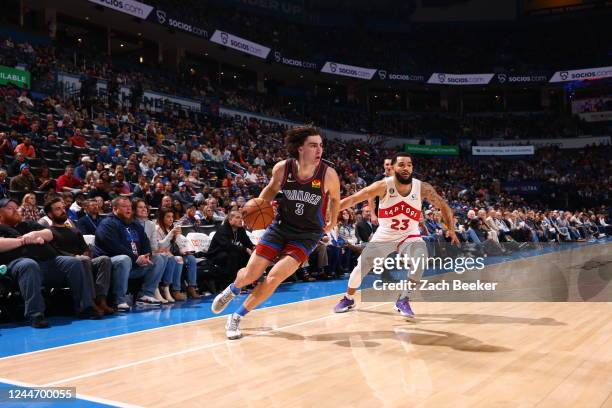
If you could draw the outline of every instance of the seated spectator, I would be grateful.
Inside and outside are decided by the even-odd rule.
[[[55,191],[55,180],[51,178],[48,166],[42,166],[40,170],[40,174],[36,180],[37,188],[38,191]]]
[[[178,191],[174,192],[172,196],[174,200],[179,200],[184,207],[185,205],[194,203],[194,199],[190,190],[189,192],[189,186],[187,182],[182,181],[178,183],[179,189]]]
[[[1,199],[0,204],[0,249],[0,263],[7,265],[7,274],[18,283],[22,297],[25,301],[25,310],[24,314],[34,328],[43,328],[49,326],[44,316],[45,304],[41,290],[43,284],[47,286],[66,285],[71,288],[73,299],[73,307],[79,317],[86,318],[99,317],[100,315],[93,307],[94,290],[80,261],[72,257],[60,255],[49,242],[53,240],[53,233],[36,223],[22,221],[18,208],[18,203],[10,199]]]
[[[6,155],[7,156],[13,156],[14,154],[14,150],[12,145],[10,141],[7,137],[5,132],[0,132],[0,159],[1,157],[3,161]]]
[[[366,204],[361,210],[361,216],[363,217],[361,221],[359,221],[355,227],[355,234],[360,242],[369,242],[378,227],[378,225],[372,223],[371,216],[372,218],[372,212]]]
[[[36,181],[34,177],[30,171],[30,165],[26,163],[22,163],[20,167],[20,174],[12,178],[10,184],[10,189],[15,191],[24,192],[31,192],[35,191],[37,186]]]
[[[23,154],[26,158],[36,158],[36,151],[33,145],[32,146],[32,141],[30,137],[25,137],[23,143],[20,144],[15,147],[14,152]]]
[[[19,211],[22,217],[22,221],[30,221],[37,222],[39,218],[39,212],[38,208],[36,204],[36,195],[32,193],[28,193],[23,197],[21,207],[20,205]]]
[[[27,164],[26,157],[22,154],[24,153],[16,153],[13,162],[8,166],[7,170],[9,177],[13,177],[17,175],[21,172],[21,167],[23,164]]]
[[[199,220],[201,225],[219,225],[222,223],[219,221],[215,221],[214,216],[213,209],[203,203],[200,204],[200,209],[196,212],[196,216]]]
[[[238,271],[246,265],[254,248],[253,244],[248,237],[243,225],[242,213],[233,210],[228,216],[227,220],[219,227],[212,240],[206,256],[211,262],[222,267],[224,271],[224,279],[229,282],[234,280]]]
[[[8,196],[9,184],[7,180],[7,174],[5,170],[1,169],[0,170],[0,199],[4,198]]]
[[[50,243],[58,253],[67,256],[74,256],[82,262],[87,275],[92,281],[95,291],[95,308],[101,313],[109,315],[115,312],[107,303],[107,296],[109,291],[111,279],[111,261],[109,257],[105,256],[100,256],[92,259],[90,256],[90,250],[79,230],[66,226],[67,215],[64,203],[60,197],[56,197],[45,203],[44,210],[46,214],[52,221],[50,229],[53,233],[53,239]]]
[[[152,254],[149,241],[142,227],[132,220],[132,206],[130,200],[124,197],[116,197],[111,204],[113,213],[101,222],[96,231],[95,245],[93,251],[93,256],[110,256],[113,267],[112,279],[113,283],[112,290],[116,300],[117,310],[127,312],[130,308],[127,297],[128,281],[131,278],[145,277],[141,292],[136,297],[138,302],[144,304],[159,305],[160,303],[155,297],[155,291],[158,286],[164,271],[165,263],[158,254]]]
[[[58,177],[56,181],[56,192],[72,192],[82,185],[82,181],[75,177],[74,176],[74,167],[71,165],[66,166],[64,174]]]
[[[90,156],[85,155],[81,158],[80,163],[75,169],[74,172],[75,177],[82,181],[86,180],[87,173],[90,171],[93,161]]]
[[[136,199],[132,201],[132,209],[135,215],[135,219],[143,228],[151,246],[152,253],[159,254],[164,262],[164,270],[160,285],[155,292],[155,298],[163,304],[168,302],[172,303],[186,300],[185,295],[181,293],[181,278],[183,267],[183,258],[178,259],[171,255],[168,255],[165,250],[160,250],[158,236],[155,225],[148,217],[148,208],[143,199]],[[172,293],[169,289],[172,284]]]
[[[341,267],[344,272],[348,272],[352,269],[358,255],[362,252],[363,248],[358,245],[358,240],[355,227],[354,215],[351,210],[346,209],[340,212],[338,222],[336,227],[337,233],[337,240],[336,245],[342,248],[341,263]]]
[[[187,297],[198,300],[201,296],[197,293],[197,261],[194,255],[182,252],[176,242],[177,237],[181,231],[180,227],[175,227],[172,209],[163,206],[158,212],[157,218],[156,231],[159,244],[159,248],[160,252],[172,256],[182,258],[183,262],[187,267]],[[176,290],[180,290],[180,282],[176,282],[174,286]]]
[[[80,232],[84,235],[95,235],[97,229],[103,218],[100,214],[99,216],[100,208],[98,202],[94,199],[89,199],[84,202],[83,208],[85,213],[77,222],[77,227]]]
[[[196,215],[196,210],[194,205],[192,204],[187,204],[185,208],[185,215],[179,220],[179,224],[182,226],[191,226],[198,227],[201,225],[200,220],[197,219],[195,215]]]
[[[74,134],[67,139],[70,141],[73,146],[83,148],[87,146],[87,140],[80,131],[82,130],[77,128]]]
[[[179,200],[173,200],[172,206],[174,214],[174,219],[180,221],[183,217],[185,214],[185,210],[182,204]]]

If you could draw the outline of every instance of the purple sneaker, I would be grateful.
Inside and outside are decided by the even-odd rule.
[[[395,308],[402,316],[407,317],[415,317],[414,313],[411,308],[408,297],[404,297],[404,298],[399,299],[396,301]]]
[[[334,308],[334,312],[337,313],[343,313],[348,311],[349,310],[354,307],[355,303],[354,299],[348,299],[345,295]]]

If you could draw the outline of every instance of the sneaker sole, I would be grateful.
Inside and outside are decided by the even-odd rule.
[[[215,298],[212,303],[211,306],[211,310],[214,314],[218,314],[222,312],[231,302],[233,299],[233,298],[224,305],[223,306],[219,308],[219,306],[216,302],[217,298]]]
[[[416,316],[413,314],[406,314],[399,309],[400,308],[394,307],[397,312],[399,312],[401,316],[406,317],[413,318]]]
[[[243,337],[242,334],[231,336],[226,334],[227,339],[230,340],[235,340],[239,339]]]
[[[349,310],[354,308],[355,306],[356,305],[352,305],[345,308],[338,310],[333,309],[335,313],[345,313],[349,311]]]

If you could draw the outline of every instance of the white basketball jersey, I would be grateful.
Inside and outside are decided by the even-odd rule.
[[[411,192],[406,196],[400,195],[395,186],[394,176],[385,178],[387,189],[384,198],[380,200],[378,212],[378,218],[379,226],[374,236],[372,241],[403,241],[410,238],[420,238],[419,223],[421,216],[422,201],[421,196],[421,181],[417,179],[413,178]]]

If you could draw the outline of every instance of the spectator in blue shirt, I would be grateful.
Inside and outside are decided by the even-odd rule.
[[[127,300],[128,279],[144,277],[144,281],[136,302],[143,304],[159,305],[160,301],[155,298],[155,293],[163,274],[165,263],[159,254],[152,254],[150,243],[142,226],[133,220],[133,214],[131,202],[128,198],[119,196],[112,201],[112,208],[113,214],[101,222],[96,231],[95,245],[93,251],[94,257],[105,255],[111,257],[113,268],[113,278],[112,290],[116,298],[117,311],[128,311],[130,307]]]

